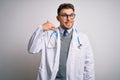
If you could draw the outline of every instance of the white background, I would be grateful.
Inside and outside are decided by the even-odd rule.
[[[75,26],[81,31],[87,34],[89,38],[94,54],[95,64],[95,66],[96,80],[120,80],[120,63],[119,59],[120,55],[120,1],[118,0],[36,0],[38,1],[32,0],[0,0],[0,80],[35,80],[37,75],[37,72],[40,60],[40,54],[36,54],[32,55],[27,52],[27,45],[30,38],[32,34],[36,29],[38,25],[41,25],[48,20],[55,24],[57,27],[59,24],[56,19],[57,11],[58,5],[64,2],[70,2],[74,4],[76,9],[76,13]]]

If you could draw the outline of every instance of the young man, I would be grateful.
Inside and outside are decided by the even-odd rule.
[[[38,75],[37,80],[94,80],[94,64],[92,51],[87,37],[86,35],[78,31],[77,30],[74,26],[75,10],[73,5],[69,3],[64,3],[60,5],[57,11],[58,14],[56,18],[60,22],[60,26],[59,27],[55,27],[52,23],[48,21],[38,28],[34,33],[29,42],[28,49],[29,52],[32,53],[37,53],[42,52],[40,65],[39,67],[39,71]]]

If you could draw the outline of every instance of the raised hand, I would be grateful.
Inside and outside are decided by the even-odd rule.
[[[46,22],[42,25],[42,27],[43,31],[54,30],[56,30],[56,27],[54,26],[55,25],[48,21]]]

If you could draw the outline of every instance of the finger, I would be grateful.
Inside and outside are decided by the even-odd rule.
[[[46,22],[47,23],[49,23],[48,19]]]
[[[52,23],[49,21],[45,22],[48,23],[50,25],[54,26],[53,23]]]
[[[56,28],[57,27],[53,26],[49,29],[54,30],[56,30]]]
[[[51,25],[51,22],[47,20],[46,23],[50,23]]]

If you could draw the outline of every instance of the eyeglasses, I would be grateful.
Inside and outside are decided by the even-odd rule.
[[[60,16],[64,19],[66,19],[71,18],[69,19],[74,19],[76,14],[59,14],[59,16]]]

